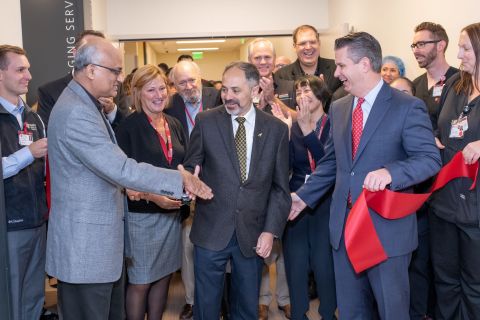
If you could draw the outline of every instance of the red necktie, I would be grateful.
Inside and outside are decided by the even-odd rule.
[[[357,104],[353,112],[352,123],[352,160],[355,158],[363,131],[363,112],[361,106],[365,100],[364,98],[358,98]]]
[[[354,159],[357,152],[361,137],[363,130],[363,112],[361,106],[365,100],[364,98],[358,98],[357,104],[353,112],[352,121],[352,160]],[[350,209],[352,206],[351,192],[349,192],[347,200],[347,205]]]

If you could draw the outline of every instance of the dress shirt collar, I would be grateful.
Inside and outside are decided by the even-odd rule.
[[[255,122],[256,114],[256,109],[252,104],[249,111],[243,116],[246,120],[245,122],[247,125],[254,126]],[[237,124],[238,126],[238,122],[234,120],[239,116],[237,116],[231,115],[232,122]]]
[[[370,107],[370,109],[373,105],[377,96],[381,89],[384,83],[383,79],[380,79],[376,86],[369,91],[365,97],[363,97],[367,103]],[[355,97],[353,105],[353,109],[356,105],[358,100],[358,97]]]
[[[10,113],[14,115],[17,114],[22,114],[22,113],[24,109],[24,104],[23,100],[19,97],[18,98],[18,104],[16,105],[12,104],[11,102],[0,96],[0,104]]]

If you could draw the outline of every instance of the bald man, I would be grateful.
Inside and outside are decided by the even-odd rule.
[[[126,156],[116,144],[112,129],[103,112],[99,97],[114,97],[117,93],[119,84],[123,79],[121,53],[105,39],[97,38],[88,41],[77,50],[74,62],[74,76],[60,96],[52,111],[48,128],[49,142],[48,150],[51,178],[51,208],[48,234],[46,272],[58,279],[58,305],[60,317],[64,319],[124,319],[124,256],[129,254],[128,238],[124,238],[125,201],[124,188],[182,198],[182,182],[188,192],[207,198],[212,196],[208,188],[195,177],[183,170],[177,171],[157,168],[144,163],[138,163]]]

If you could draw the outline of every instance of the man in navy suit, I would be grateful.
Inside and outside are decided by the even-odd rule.
[[[335,75],[343,84],[345,90],[350,94],[334,102],[330,110],[331,128],[331,137],[326,147],[325,155],[317,165],[316,170],[302,188],[292,195],[293,201],[289,219],[294,219],[307,205],[313,208],[328,189],[335,183],[331,207],[330,236],[334,260],[339,315],[343,319],[372,319],[374,313],[374,301],[376,301],[381,319],[409,319],[409,286],[408,269],[411,253],[417,247],[417,229],[415,214],[396,220],[386,220],[370,209],[374,226],[388,256],[387,260],[361,273],[356,274],[347,256],[344,240],[344,226],[349,210],[364,188],[375,192],[389,187],[392,191],[407,190],[412,186],[434,175],[440,168],[441,162],[438,150],[435,144],[431,126],[424,102],[391,88],[381,80],[380,69],[382,57],[380,43],[368,33],[361,32],[350,34],[335,41]]]

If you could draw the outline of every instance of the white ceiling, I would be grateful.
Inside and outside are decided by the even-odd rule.
[[[184,51],[180,52],[176,50],[179,48],[198,48],[217,47],[220,49],[213,52],[227,52],[238,51],[241,45],[247,42],[249,38],[227,38],[225,42],[221,43],[206,43],[184,44],[177,44],[176,41],[181,39],[170,40],[154,41],[147,41],[158,54],[172,53],[185,54],[192,54],[188,51]],[[199,40],[198,38],[194,40]]]

